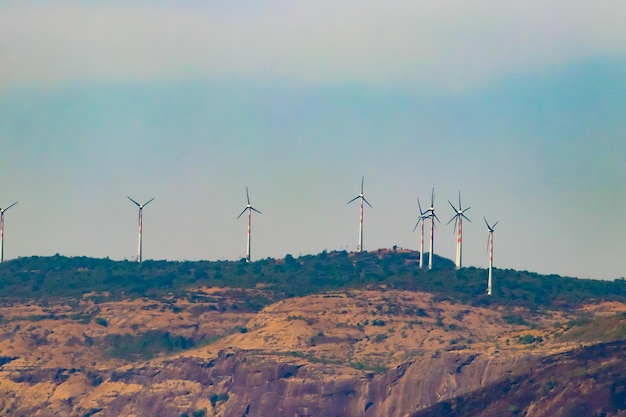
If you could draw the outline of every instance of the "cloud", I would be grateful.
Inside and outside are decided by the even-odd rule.
[[[358,83],[453,90],[466,90],[516,74],[531,72],[597,57],[624,56],[626,52],[626,28],[621,20],[626,13],[626,2],[574,0],[507,2],[492,0],[467,1],[459,0],[440,1],[410,0],[361,2],[356,0],[304,2],[274,1],[260,2],[234,1],[224,5],[200,2],[3,2],[0,6],[0,78],[5,85],[53,85],[86,81],[116,82],[121,81],[153,82],[158,80],[230,76],[258,79],[277,78],[308,83]]]

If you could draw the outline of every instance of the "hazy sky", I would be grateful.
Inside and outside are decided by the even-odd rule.
[[[345,204],[359,193],[361,176],[365,176],[365,195],[374,208],[365,207],[364,248],[368,250],[394,246],[419,250],[419,233],[412,231],[418,215],[416,196],[427,206],[432,186],[436,193],[435,208],[442,223],[436,227],[435,253],[454,259],[455,241],[448,198],[454,202],[460,189],[472,223],[464,223],[464,265],[487,267],[487,231],[482,218],[499,222],[495,235],[494,266],[566,275],[610,279],[626,275],[626,37],[626,1],[569,0],[509,2],[496,0],[292,2],[279,0],[190,1],[21,1],[0,1],[0,208],[18,201],[5,215],[5,257],[56,254],[131,259],[136,256],[137,209],[125,196],[144,201],[157,197],[144,211],[144,259],[238,259],[245,256],[246,219],[234,219],[246,205],[245,187],[249,185],[252,204],[264,214],[253,216],[252,259],[313,254],[324,250],[357,249],[359,204]]]

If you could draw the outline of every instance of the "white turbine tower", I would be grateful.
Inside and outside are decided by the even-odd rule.
[[[247,242],[246,261],[250,263],[251,257],[250,259],[251,245],[251,215],[252,211],[262,214],[259,210],[256,209],[251,205],[249,196],[248,187],[246,187],[247,205],[237,217],[238,220],[247,210],[248,212],[248,221]]]
[[[448,200],[449,204],[455,212],[455,215],[449,220],[448,224],[454,220],[455,220],[455,230],[457,233],[456,261],[456,269],[460,269],[462,266],[462,222],[463,218],[471,222],[472,221],[463,214],[472,207],[465,208],[467,209],[462,209],[461,200],[461,194],[459,190],[459,207],[457,208]]]
[[[139,209],[138,226],[138,249],[137,262],[142,263],[142,212],[144,207],[148,204],[155,199],[155,197],[142,204],[139,203],[133,199],[131,197],[127,196],[128,199],[136,205],[137,205]]]
[[[363,252],[363,219],[364,207],[363,203],[365,202],[369,207],[373,208],[369,202],[365,199],[364,194],[364,177],[362,177],[361,190],[360,194],[355,197],[351,200],[346,203],[349,204],[357,199],[361,200],[360,205],[360,209],[359,232],[357,252]]]
[[[430,214],[427,216],[430,217],[431,221],[430,244],[429,265],[429,269],[433,269],[434,251],[434,231],[435,227],[434,222],[435,218],[439,222],[440,222],[438,218],[435,213],[434,205],[434,201],[435,195],[434,188],[433,186],[431,197],[431,202],[430,207],[425,212]]]
[[[0,262],[1,264],[4,260],[4,216],[5,212],[18,203],[16,202],[3,209],[0,209]]]
[[[420,215],[416,224],[413,230],[414,233],[418,226],[421,222],[421,233],[420,248],[420,252],[419,267],[423,269],[423,265],[424,233],[424,224],[426,219],[430,218],[429,211],[422,211],[421,205],[418,197],[417,199]]]
[[[495,227],[498,223],[497,220],[491,227],[484,216],[483,217],[486,225],[488,229],[488,246],[489,256],[488,277],[488,281],[487,294],[492,296],[492,278],[493,256],[493,234]]]

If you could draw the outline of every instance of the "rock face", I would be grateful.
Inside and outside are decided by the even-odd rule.
[[[516,374],[508,376],[491,385],[472,393],[438,403],[425,410],[416,413],[411,417],[436,417],[445,415],[451,417],[493,417],[507,415],[542,417],[601,416],[608,417],[626,417],[626,341],[605,344],[603,343],[544,358],[536,362],[534,366]]]
[[[210,308],[197,303],[142,301],[80,306],[10,306],[0,311],[6,322],[0,323],[0,414],[15,416],[212,416],[227,417],[258,416],[293,417],[316,416],[358,417],[379,416],[462,416],[529,415],[541,417],[558,414],[566,397],[601,398],[614,404],[605,410],[597,407],[586,409],[620,417],[626,388],[623,363],[616,360],[625,353],[619,344],[605,346],[604,350],[573,350],[581,345],[576,338],[562,343],[563,324],[577,313],[512,311],[495,308],[472,307],[435,299],[430,294],[401,291],[352,291],[284,300],[256,313]],[[153,353],[155,344],[169,350],[149,358],[139,355],[138,347]],[[560,375],[557,386],[545,379],[549,375]],[[571,367],[589,378],[575,379]],[[228,305],[217,293],[211,292],[217,303]],[[527,395],[507,400],[508,392]],[[595,313],[589,307],[583,313],[588,317]],[[614,305],[610,314],[625,307]],[[494,405],[480,407],[487,399]],[[560,380],[572,380],[571,386]]]
[[[270,415],[278,417],[307,416],[405,416],[416,410],[430,406],[441,401],[474,391],[494,381],[515,364],[526,363],[534,359],[529,355],[513,360],[447,352],[435,358],[424,358],[401,365],[383,374],[356,372],[339,365],[304,364],[290,358],[243,351],[220,352],[215,360],[206,361],[184,358],[147,365],[88,375],[78,370],[57,369],[12,371],[8,375],[17,391],[26,392],[28,387],[46,387],[54,392],[52,400],[42,404],[26,403],[16,398],[13,408],[4,408],[15,415],[94,415],[100,416],[141,415],[154,415],[178,417],[183,413],[206,409],[213,414],[225,417],[262,416]],[[61,386],[73,384],[85,384],[85,391],[91,390],[91,395],[63,396]],[[43,407],[56,410],[47,414]]]

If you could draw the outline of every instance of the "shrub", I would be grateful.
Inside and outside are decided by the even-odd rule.
[[[225,402],[229,399],[229,395],[226,393],[222,393],[218,394],[215,394],[211,395],[209,399],[213,408],[215,408],[216,404],[219,402]]]
[[[373,342],[376,343],[380,343],[388,338],[388,337],[386,334],[382,333],[375,335]]]
[[[540,342],[543,340],[541,336],[537,337],[532,336],[534,335],[528,334],[519,338],[519,342],[523,344],[532,344],[536,342]]]
[[[108,325],[108,324],[107,320],[101,317],[97,317],[96,319],[95,317],[95,323],[104,327],[107,327]]]

